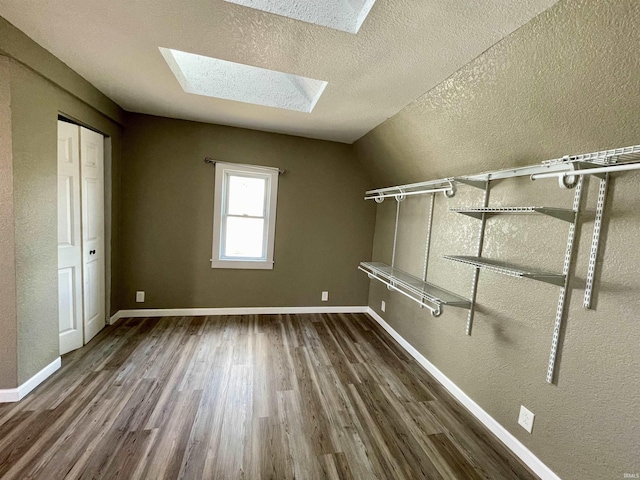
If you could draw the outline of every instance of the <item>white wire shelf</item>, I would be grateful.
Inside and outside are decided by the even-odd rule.
[[[444,305],[468,309],[472,306],[469,300],[454,293],[424,281],[403,271],[380,262],[361,262],[358,268],[367,274],[371,279],[375,279],[382,282],[392,289],[400,292],[422,305],[430,309],[437,317],[441,312],[441,307]]]
[[[455,195],[457,185],[464,184],[484,189],[488,180],[496,180],[527,176],[534,179],[561,176],[584,175],[597,175],[610,171],[620,171],[636,169],[640,169],[640,150],[640,145],[633,146],[563,157],[544,161],[539,164],[481,173],[457,177],[452,177],[410,184],[382,188],[370,190],[365,193],[365,200],[374,200],[381,203],[385,198],[394,197],[399,200],[408,195],[414,195],[444,192],[448,198]],[[601,172],[597,167],[605,167],[609,169]]]
[[[613,162],[618,163],[640,162],[640,144],[635,146],[623,147],[615,149],[605,150],[596,152],[562,157],[541,162],[544,165],[549,165],[564,164],[578,162],[583,162],[601,165],[607,165]]]
[[[564,286],[565,280],[565,275],[549,272],[540,271],[521,267],[498,261],[480,257],[468,256],[461,256],[445,255],[444,258],[450,260],[470,265],[479,268],[509,276],[520,278],[528,278],[560,286]]]
[[[463,214],[478,219],[482,219],[483,214],[488,215],[515,214],[540,214],[550,216],[570,223],[574,223],[576,213],[569,209],[536,206],[516,207],[510,207],[473,207],[449,208],[449,211]]]
[[[365,192],[365,200],[375,200],[379,202],[385,198],[394,197],[403,197],[407,195],[416,195],[421,194],[443,192],[450,196],[455,195],[455,183],[453,178],[447,178],[443,179],[433,180],[422,182],[370,190]]]
[[[592,163],[581,162],[567,163],[565,166],[565,170],[557,172],[548,172],[532,174],[530,179],[535,180],[547,178],[557,178],[565,182],[564,185],[568,188],[574,188],[578,176],[587,175],[593,175],[604,179],[606,174],[611,173],[615,173],[625,171],[640,170],[640,162],[636,162],[614,163],[603,166],[598,166]],[[578,169],[575,168],[578,164]]]

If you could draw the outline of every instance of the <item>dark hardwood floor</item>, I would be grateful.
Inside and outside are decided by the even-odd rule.
[[[409,356],[368,316],[348,314],[263,315],[126,319],[100,333],[88,346],[63,357],[63,368],[18,404],[0,404],[0,479],[120,478],[125,479],[352,479],[525,479],[536,478]]]

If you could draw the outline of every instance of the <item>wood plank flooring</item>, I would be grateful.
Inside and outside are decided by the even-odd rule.
[[[5,479],[256,479],[492,479],[531,479],[536,478],[409,356],[369,316],[357,314],[318,314],[310,315],[262,315],[125,319],[101,332],[88,346],[64,356],[62,369],[20,403],[0,405],[0,478]]]

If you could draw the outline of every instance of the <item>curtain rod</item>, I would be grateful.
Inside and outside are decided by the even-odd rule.
[[[233,163],[214,159],[210,157],[205,157],[204,162],[209,164],[213,164],[214,165],[219,162],[222,163],[228,163],[233,165]],[[280,175],[286,173],[286,170],[277,168],[275,167],[263,167],[261,168],[277,169]],[[249,166],[253,166],[259,168],[262,166],[253,165],[250,165],[246,164]]]

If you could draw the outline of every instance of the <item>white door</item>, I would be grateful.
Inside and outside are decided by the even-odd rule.
[[[88,343],[105,325],[105,259],[104,236],[104,136],[80,126],[80,150],[82,186],[82,237],[84,292],[84,344]]]
[[[83,290],[82,281],[82,250],[80,200],[80,158],[79,127],[62,121],[58,123],[58,262],[59,328],[60,355],[83,346],[82,303]]]

